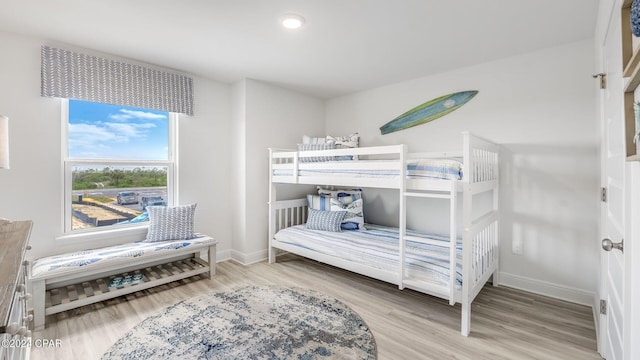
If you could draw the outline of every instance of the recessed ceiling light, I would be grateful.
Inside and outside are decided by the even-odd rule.
[[[286,14],[280,17],[280,22],[282,26],[288,29],[297,29],[303,26],[305,20],[302,16],[295,14]]]

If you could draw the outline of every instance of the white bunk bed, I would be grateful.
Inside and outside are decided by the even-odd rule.
[[[461,332],[466,337],[470,332],[470,317],[471,303],[493,274],[493,284],[497,285],[499,244],[498,229],[498,158],[499,146],[467,132],[462,132],[462,153],[408,153],[406,145],[384,146],[298,152],[289,150],[269,149],[270,163],[269,173],[270,185],[269,218],[269,262],[276,262],[276,248],[370,277],[398,285],[400,289],[407,288],[449,300],[449,304],[462,303]],[[397,260],[394,269],[383,269],[277,240],[276,233],[282,229],[305,223],[307,215],[307,199],[277,200],[276,184],[290,184],[331,185],[342,186],[397,189],[399,193],[399,223]],[[407,241],[425,241],[420,238],[406,234],[406,197],[449,199],[448,284],[444,285],[417,278],[407,271],[406,250]],[[411,159],[440,158],[462,156],[462,178],[458,180],[407,177],[407,164]],[[474,195],[492,191],[492,208],[482,215],[474,217]],[[358,156],[361,160],[347,161],[302,162],[300,158],[310,156]],[[456,256],[456,243],[462,241],[462,262]],[[457,284],[456,268],[462,266],[462,285]],[[367,174],[379,174],[373,177],[356,175],[355,169]],[[462,210],[462,226],[458,226],[456,216]],[[462,209],[458,209],[458,199],[462,196]],[[337,174],[341,169],[346,172]]]

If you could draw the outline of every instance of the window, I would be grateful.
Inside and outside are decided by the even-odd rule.
[[[65,171],[65,232],[90,231],[99,228],[119,228],[148,221],[146,206],[172,204],[174,197],[174,154],[175,114],[161,111],[75,100],[64,100],[66,105],[63,117],[66,138]]]

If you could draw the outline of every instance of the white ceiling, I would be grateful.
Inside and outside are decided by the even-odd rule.
[[[1,0],[0,5],[0,31],[31,35],[180,70],[212,79],[230,83],[245,78],[258,79],[326,98],[441,72],[593,37],[598,0],[257,0]],[[290,11],[306,17],[306,25],[298,31],[284,30],[277,22],[278,17]]]

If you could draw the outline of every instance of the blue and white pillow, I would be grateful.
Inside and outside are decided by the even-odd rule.
[[[300,152],[299,157],[299,161],[303,163],[313,162],[317,162],[334,161],[335,157],[333,156],[304,156],[303,153],[305,151],[314,151],[335,149],[336,148],[334,143],[325,143],[323,144],[298,144],[298,151]]]
[[[175,206],[150,206],[146,208],[149,215],[149,224],[146,242],[154,242],[170,240],[186,240],[195,238],[194,229],[194,221],[196,205],[194,204]]]
[[[324,188],[317,186],[318,194],[321,196],[326,196],[331,197],[338,200],[343,204],[347,205],[358,199],[362,199],[362,189],[340,190],[336,190]]]
[[[312,209],[309,209],[308,219],[305,225],[305,228],[313,230],[318,230],[334,232],[342,232],[341,225],[347,211],[324,211]]]
[[[462,179],[463,173],[463,165],[460,161],[452,159],[417,159],[408,161],[407,168],[407,176],[414,177],[427,177],[454,180],[458,180]]]
[[[313,137],[305,135],[304,135],[302,139],[302,143],[305,144],[322,144],[326,143],[326,138],[324,137]]]
[[[331,197],[329,196],[317,195],[309,194],[307,195],[308,207],[311,209],[325,211],[331,211]]]
[[[361,199],[356,200],[347,205],[346,205],[335,199],[331,198],[331,211],[334,212],[346,211],[346,214],[345,214],[341,224],[341,228],[345,230],[366,230],[364,225],[363,206],[363,200]]]
[[[326,143],[334,143],[336,149],[357,148],[359,147],[359,133],[355,133],[345,136],[335,136],[327,135],[326,139]],[[356,160],[359,158],[356,156],[347,155],[343,156],[336,156],[334,160]]]

